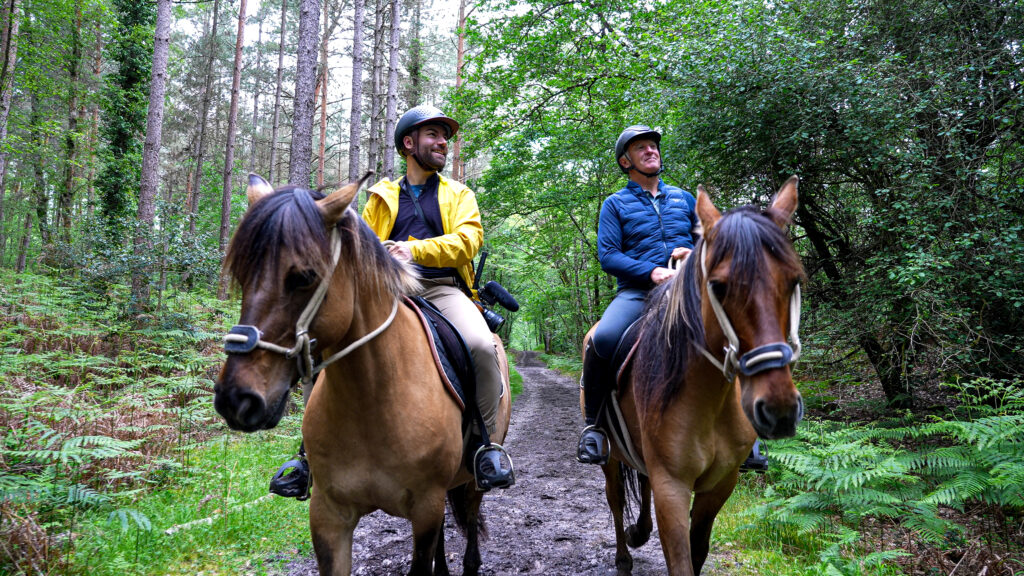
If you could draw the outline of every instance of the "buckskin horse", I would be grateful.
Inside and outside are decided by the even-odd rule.
[[[793,383],[790,368],[801,352],[798,335],[802,266],[785,232],[798,203],[796,176],[783,185],[765,212],[746,206],[721,214],[702,187],[698,187],[697,212],[705,233],[674,278],[652,291],[639,324],[639,339],[619,374],[619,389],[615,401],[606,403],[608,418],[620,422],[608,463],[603,467],[608,502],[613,514],[616,536],[616,566],[618,576],[630,575],[633,561],[627,547],[640,547],[651,535],[651,493],[668,571],[673,576],[699,575],[708,554],[713,521],[736,486],[740,466],[758,435],[767,439],[793,436],[803,413],[803,402]],[[627,485],[634,486],[641,503],[636,523],[624,529],[623,514]],[[592,331],[584,339],[584,351]]]
[[[263,179],[251,174],[247,193],[250,205],[231,241],[224,265],[242,291],[240,323],[231,332],[245,342],[226,358],[215,386],[215,407],[231,428],[248,432],[275,427],[283,415],[293,384],[301,378],[305,387],[319,373],[305,408],[302,431],[314,484],[310,504],[310,528],[320,575],[350,575],[353,532],[360,518],[378,509],[411,521],[414,542],[410,575],[448,575],[443,533],[446,493],[456,522],[466,535],[464,574],[477,574],[480,564],[477,532],[482,526],[481,493],[475,489],[472,476],[463,466],[463,415],[456,400],[445,390],[419,317],[399,300],[419,287],[413,271],[392,258],[350,205],[367,176],[326,196],[293,186],[273,190]],[[499,409],[498,429],[491,439],[500,443],[508,429],[510,406],[507,360],[499,339],[495,338],[505,388]],[[314,366],[313,348],[325,359]]]

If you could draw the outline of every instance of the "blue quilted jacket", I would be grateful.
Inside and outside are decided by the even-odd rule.
[[[635,182],[630,181],[626,187],[608,197],[602,205],[598,230],[598,255],[603,270],[617,278],[619,290],[630,288],[649,289],[654,286],[649,277],[654,268],[666,265],[673,249],[677,247],[693,248],[695,242],[694,231],[698,226],[694,196],[679,188],[666,184],[659,179],[659,195],[655,200]],[[658,202],[657,210],[652,202]]]

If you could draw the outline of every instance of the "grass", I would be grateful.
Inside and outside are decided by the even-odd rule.
[[[272,566],[271,559],[280,553],[289,557],[311,553],[308,531],[307,503],[278,497],[265,497],[270,476],[282,462],[294,454],[300,433],[300,417],[297,413],[284,419],[275,430],[246,435],[224,431],[202,446],[190,450],[191,466],[134,502],[131,506],[148,519],[149,530],[130,523],[126,525],[104,514],[97,514],[86,521],[68,573],[96,576],[171,574],[205,575],[266,574]]]

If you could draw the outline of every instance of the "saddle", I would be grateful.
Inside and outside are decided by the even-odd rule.
[[[458,330],[450,322],[433,304],[418,296],[404,298],[404,304],[416,313],[422,324],[430,345],[436,368],[449,394],[464,413],[466,408],[467,392],[475,391],[476,380],[475,371],[469,349]]]

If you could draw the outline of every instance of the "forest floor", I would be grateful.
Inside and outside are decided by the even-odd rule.
[[[483,501],[490,538],[481,545],[482,563],[481,574],[492,576],[517,574],[602,576],[615,573],[615,541],[613,520],[605,499],[603,475],[599,467],[581,465],[574,460],[580,425],[578,382],[544,366],[535,352],[522,352],[515,366],[523,378],[523,391],[514,401],[509,435],[504,445],[514,459],[517,481],[513,488],[489,492]],[[353,574],[361,576],[395,576],[405,574],[411,562],[411,531],[408,521],[377,512],[362,519],[355,533],[353,549]],[[648,543],[633,552],[635,576],[664,574],[664,560],[656,527]],[[452,573],[460,574],[464,541],[449,517],[445,527],[446,548]],[[286,564],[278,576],[312,576],[318,573],[314,557],[305,557]],[[732,560],[712,552],[702,574],[719,575],[734,573]]]

